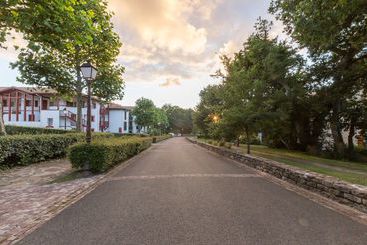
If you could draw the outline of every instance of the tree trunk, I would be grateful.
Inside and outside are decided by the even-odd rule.
[[[349,132],[348,137],[348,153],[350,158],[351,158],[354,152],[354,145],[353,138],[355,134],[355,121],[356,121],[354,117],[351,119]]]
[[[240,147],[240,137],[237,137],[236,144],[237,147]]]
[[[250,136],[248,128],[245,129],[246,134],[247,144],[247,154],[250,154]]]
[[[340,100],[338,100],[334,103],[333,107],[333,111],[331,116],[330,125],[331,130],[333,139],[334,141],[334,148],[336,153],[339,157],[343,157],[345,155],[346,147],[341,133],[341,129],[339,117],[340,113]]]
[[[77,88],[76,95],[77,99],[76,104],[77,108],[76,125],[76,130],[80,132],[81,132],[83,128],[82,121],[82,113],[83,101],[83,97],[82,93],[83,87],[80,68],[79,66],[76,67],[77,73]]]
[[[3,118],[2,108],[3,104],[2,106],[2,101],[0,101],[0,135],[6,135],[6,131]]]

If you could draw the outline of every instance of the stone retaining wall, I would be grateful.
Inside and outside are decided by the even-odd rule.
[[[267,173],[286,181],[311,191],[315,192],[332,199],[340,203],[356,208],[361,211],[367,213],[367,187],[348,183],[337,179],[333,177],[327,176],[279,163],[278,162],[254,156],[241,154],[227,149],[199,142],[191,138],[187,138],[189,141],[207,149],[256,169]]]

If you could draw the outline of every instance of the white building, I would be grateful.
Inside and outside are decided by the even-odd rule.
[[[110,132],[119,133],[130,133],[135,134],[140,133],[140,129],[138,125],[136,125],[134,118],[131,113],[133,107],[129,106],[124,106],[114,103],[110,103],[108,106],[108,115],[107,115],[109,123],[109,126],[106,131]]]
[[[3,118],[5,125],[9,125],[35,127],[46,128],[66,129],[68,130],[76,128],[76,120],[77,110],[75,97],[68,99],[58,96],[56,91],[51,89],[27,87],[0,87],[0,99],[2,102],[2,108]],[[132,107],[126,107],[116,104],[103,105],[98,98],[93,97],[92,102],[91,125],[92,131],[99,132],[126,133],[138,133],[139,129],[135,123],[131,114]],[[83,130],[86,130],[87,104],[87,98],[84,94],[82,111],[83,121]]]

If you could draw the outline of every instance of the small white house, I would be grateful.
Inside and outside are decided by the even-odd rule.
[[[45,88],[23,87],[0,87],[0,99],[2,102],[2,108],[3,118],[5,125],[9,125],[35,127],[46,128],[67,129],[65,130],[75,129],[77,115],[76,98],[72,98],[68,99],[60,97],[55,90]],[[91,125],[92,131],[99,132],[126,133],[137,133],[140,131],[138,126],[135,123],[131,111],[134,107],[126,107],[112,103],[104,106],[97,97],[92,97],[92,110]],[[83,96],[82,120],[83,130],[86,130],[87,106],[87,96]]]
[[[114,103],[110,103],[108,106],[108,116],[109,126],[106,131],[110,132],[119,133],[138,133],[139,128],[137,126],[134,122],[133,117],[131,114],[131,111],[134,107],[124,106]]]

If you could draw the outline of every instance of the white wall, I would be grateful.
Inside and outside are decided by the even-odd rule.
[[[41,120],[40,120],[42,127],[47,127],[48,125],[48,118],[52,118],[53,120],[53,128],[59,128],[60,122],[60,112],[57,110],[41,110]]]
[[[131,112],[129,110],[121,109],[114,109],[109,111],[109,127],[107,131],[110,132],[115,133],[119,133],[119,128],[122,128],[122,133],[131,133],[129,132],[136,134],[138,133],[134,119],[131,128],[129,128],[129,116]],[[126,122],[126,131],[124,125]]]

